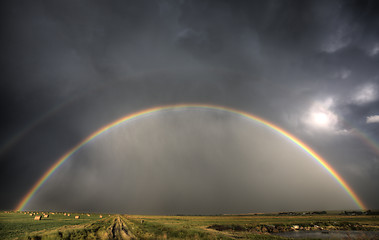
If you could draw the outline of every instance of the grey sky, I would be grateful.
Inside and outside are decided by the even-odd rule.
[[[38,178],[62,155],[92,132],[124,115],[154,106],[187,102],[215,104],[242,110],[262,117],[280,126],[304,141],[326,159],[344,178],[369,208],[379,208],[379,157],[378,153],[379,127],[379,5],[374,1],[69,1],[8,1],[1,5],[1,86],[2,128],[0,139],[0,169],[1,187],[8,195],[0,201],[0,208],[12,209]],[[57,209],[90,210],[154,213],[209,213],[282,210],[333,209],[354,207],[349,198],[325,176],[325,172],[300,151],[266,129],[262,130],[255,124],[223,113],[189,111],[155,116],[120,127],[83,149],[54,175],[30,204],[30,208],[48,207]],[[262,163],[274,174],[267,182],[256,166]],[[70,200],[62,198],[62,191],[75,196],[84,188],[83,196]],[[112,195],[114,182],[125,181],[125,188],[116,187],[120,195]],[[362,138],[362,133],[376,145],[373,150]],[[233,180],[239,188],[224,188]],[[147,201],[158,195],[154,206]],[[334,194],[331,201],[325,201],[325,195]],[[103,171],[107,175],[103,178],[96,178]],[[179,176],[183,176],[182,181],[171,181]],[[99,196],[104,201],[91,201]],[[314,176],[305,182],[304,176]],[[151,180],[157,185],[149,188]],[[276,185],[278,181],[289,188]],[[331,187],[305,187],[310,185]],[[272,149],[272,142],[279,146]],[[318,185],[316,181],[327,181]],[[137,170],[132,171],[128,164]]]

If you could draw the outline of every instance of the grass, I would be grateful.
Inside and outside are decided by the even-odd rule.
[[[165,223],[163,223],[148,221],[141,222],[141,219],[130,216],[122,216],[125,218],[129,228],[133,230],[135,235],[139,239],[231,239],[226,237],[221,234],[209,233],[203,230],[195,229],[192,228],[187,225],[172,225]]]
[[[282,231],[287,231],[294,225],[299,225],[304,227],[318,225],[324,229],[367,230],[372,230],[379,231],[379,218],[376,216],[366,216],[320,215],[293,216],[263,215],[248,215],[202,216],[153,216],[131,215],[111,215],[101,219],[99,218],[99,214],[91,214],[91,217],[84,214],[73,214],[69,217],[62,214],[50,214],[49,218],[38,221],[33,220],[35,216],[30,216],[27,214],[11,212],[9,213],[2,212],[0,215],[0,239],[104,239],[115,238],[116,234],[129,238],[142,239],[234,239],[286,239],[268,233],[270,229],[278,229]],[[74,219],[74,215],[80,215],[80,219]]]
[[[317,225],[326,229],[331,226],[341,226],[350,229],[355,226],[362,226],[367,228],[360,230],[379,230],[379,219],[374,216],[351,216],[329,215],[293,216],[254,216],[250,215],[244,216],[144,216],[132,215],[127,217],[137,231],[140,232],[141,239],[164,239],[165,236],[170,239],[233,239],[237,238],[248,239],[284,239],[277,236],[271,235],[261,230],[270,226],[282,226],[290,229],[293,225],[310,226]],[[224,231],[218,231],[214,228],[209,228],[216,225],[221,226]],[[142,219],[145,222],[141,223]]]
[[[111,218],[106,218],[108,219],[97,220],[93,222],[85,224],[73,225],[68,225],[61,227],[49,230],[44,230],[30,233],[26,234],[26,238],[31,239],[63,239],[108,239],[108,226],[111,225]]]
[[[99,219],[99,214],[91,214],[91,216],[87,216],[86,214],[77,214],[73,213],[70,217],[62,214],[49,214],[49,218],[43,218],[39,221],[34,221],[34,216],[30,216],[29,214],[10,212],[11,213],[0,212],[0,239],[11,239],[23,237],[27,234],[32,232],[46,230],[55,229],[59,227],[66,226],[78,225],[88,223]],[[81,219],[74,219],[74,215],[79,215]]]

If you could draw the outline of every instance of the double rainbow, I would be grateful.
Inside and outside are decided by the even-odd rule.
[[[97,130],[75,146],[56,161],[40,178],[27,193],[18,204],[16,208],[17,211],[22,211],[34,195],[54,172],[69,158],[89,142],[93,139],[110,129],[117,126],[122,123],[136,118],[145,116],[152,113],[168,110],[196,108],[223,111],[239,115],[264,125],[274,130],[284,136],[297,145],[315,160],[325,169],[327,170],[352,199],[360,209],[365,210],[366,207],[353,190],[341,176],[329,165],[325,159],[324,159],[311,148],[299,139],[290,133],[268,121],[264,119],[246,112],[226,107],[214,105],[202,104],[179,104],[175,105],[160,106],[139,111],[123,117]]]

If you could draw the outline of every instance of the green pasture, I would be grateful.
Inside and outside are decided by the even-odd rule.
[[[312,226],[316,225],[326,229],[338,226],[348,230],[354,230],[379,231],[379,220],[378,216],[372,215],[348,216],[335,214],[295,216],[263,215],[231,215],[209,216],[155,216],[133,215],[113,215],[103,214],[103,218],[98,217],[101,214],[91,214],[88,217],[86,213],[71,213],[71,216],[66,216],[62,213],[53,214],[49,212],[49,218],[43,218],[39,221],[34,220],[34,216],[20,212],[0,212],[0,239],[108,239],[114,231],[116,220],[124,224],[129,239],[240,239],[287,239],[281,237],[275,236],[261,230],[268,226],[279,226],[287,229],[294,225],[307,226]],[[78,214],[81,219],[74,219]]]
[[[270,225],[275,224],[286,224],[290,225],[295,224],[310,224],[318,222],[345,222],[365,224],[372,224],[374,223],[379,224],[379,216],[369,216],[365,215],[357,216],[331,215],[309,215],[303,216],[299,215],[295,216],[291,216],[265,215],[230,215],[208,216],[152,216],[134,215],[130,215],[130,219],[143,219],[147,221],[163,223],[168,224],[185,224],[205,226],[213,224],[266,224]]]
[[[69,225],[78,225],[95,221],[99,220],[99,214],[91,214],[88,217],[87,214],[79,213],[71,213],[71,216],[66,216],[62,213],[53,214],[48,212],[49,218],[42,218],[40,221],[34,220],[35,215],[31,216],[22,212],[11,212],[7,213],[3,212],[0,212],[0,239],[10,239],[19,238],[24,236],[29,233],[36,231],[46,230],[53,229],[64,226]],[[78,215],[81,217],[78,219],[74,219]],[[37,215],[43,215],[39,211]],[[103,215],[104,217],[109,215]]]
[[[128,221],[136,226],[139,232],[144,233],[141,239],[164,239],[166,235],[170,239],[180,238],[191,239],[282,239],[287,239],[271,235],[247,230],[245,231],[242,229],[254,229],[258,226],[271,225],[281,225],[290,227],[294,225],[300,225],[307,226],[316,224],[325,228],[329,226],[361,226],[366,227],[365,230],[370,230],[379,231],[379,219],[375,216],[352,216],[330,215],[287,216],[257,216],[247,215],[243,216],[239,215],[205,216],[145,216],[131,215],[126,217]],[[214,225],[220,225],[230,229],[240,229],[238,230],[229,230],[220,232],[208,228]]]

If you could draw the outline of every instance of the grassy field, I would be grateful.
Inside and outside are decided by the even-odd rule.
[[[295,225],[305,230],[354,230],[379,231],[379,217],[364,215],[359,216],[331,215],[282,216],[274,215],[249,215],[195,216],[150,216],[128,215],[103,215],[101,219],[99,214],[83,214],[73,213],[69,216],[59,213],[54,214],[50,213],[48,218],[43,218],[39,221],[34,220],[34,216],[18,212],[1,212],[0,217],[0,239],[287,239],[270,234],[277,232],[292,231]],[[78,215],[80,219],[74,219]]]
[[[72,226],[84,224],[99,220],[99,214],[92,214],[88,217],[87,214],[79,214],[71,213],[71,216],[66,216],[62,213],[56,214],[49,213],[49,218],[43,218],[39,221],[34,220],[34,216],[30,216],[31,213],[27,213],[9,212],[10,213],[0,212],[0,239],[12,239],[25,236],[30,233],[38,231],[46,231],[51,229],[55,229],[64,226]],[[37,215],[42,215],[42,212],[33,212]],[[78,219],[73,218],[77,215],[81,217]],[[103,215],[105,216],[110,217],[107,215]]]

